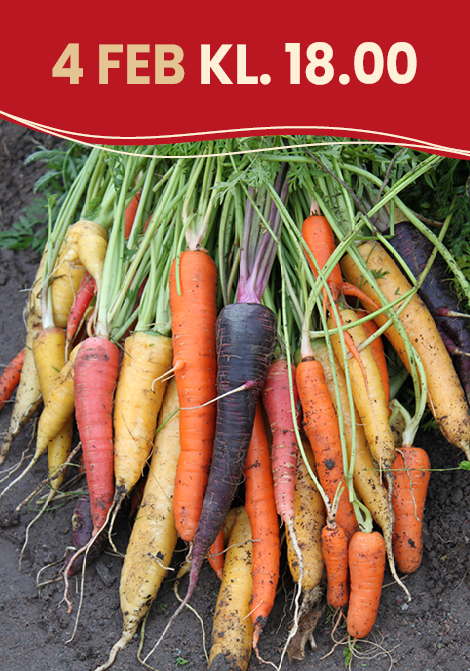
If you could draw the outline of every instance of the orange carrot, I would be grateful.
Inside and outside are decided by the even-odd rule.
[[[251,440],[245,467],[245,507],[249,517],[253,540],[252,559],[252,576],[253,582],[251,604],[251,616],[254,626],[253,647],[256,651],[259,637],[274,603],[279,575],[280,553],[279,526],[274,497],[274,490],[268,441],[261,409],[261,405],[258,400]]]
[[[378,610],[382,587],[385,565],[386,552],[384,539],[379,532],[368,533],[360,531],[355,534],[350,541],[348,554],[350,574],[350,598],[347,619],[347,628],[349,635],[355,638],[364,638],[373,628]]]
[[[285,524],[293,523],[295,514],[294,503],[295,476],[297,464],[298,449],[291,409],[291,402],[289,388],[288,363],[286,359],[277,359],[270,365],[265,385],[262,392],[263,404],[267,414],[273,438],[271,452],[275,499],[277,512]],[[294,403],[297,407],[298,395],[295,379],[295,366],[292,367]]]
[[[330,606],[335,609],[344,607],[348,604],[349,598],[348,575],[348,539],[343,529],[335,523],[328,522],[322,530],[322,549],[327,575],[327,600]]]
[[[133,198],[130,202],[125,209],[124,218],[124,236],[127,240],[131,232],[135,217],[140,201],[141,191],[139,191]]]
[[[25,348],[23,348],[14,358],[11,362],[5,369],[0,379],[0,411],[2,410],[6,403],[11,397],[19,383],[25,355]]]
[[[302,226],[301,233],[308,247],[321,269],[323,268],[335,250],[335,242],[333,232],[327,218],[318,214],[314,214],[305,220]],[[337,303],[343,294],[348,296],[354,288],[354,294],[366,300],[370,303],[370,299],[359,288],[344,284],[339,263],[337,263],[328,277],[328,285],[330,289],[333,301]],[[345,343],[361,369],[365,383],[366,381],[366,372],[356,346],[349,332],[344,332]],[[309,255],[306,253],[308,261],[314,275],[318,278],[318,272]],[[326,288],[323,287],[323,302],[325,317],[328,301]],[[331,317],[336,327],[339,328],[335,311],[331,309]],[[378,310],[378,305],[373,302],[373,308]],[[339,320],[343,324],[340,314]]]
[[[399,570],[405,573],[411,573],[418,568],[422,560],[423,548],[422,528],[425,499],[430,478],[430,461],[428,455],[422,448],[403,446],[398,452],[392,467],[394,475],[394,488],[392,498],[395,520],[393,539],[393,545],[396,564]]]
[[[103,528],[114,497],[113,442],[113,423],[112,419],[113,397],[118,375],[119,357],[119,350],[117,345],[102,337],[92,337],[81,343],[75,362],[75,376],[74,380],[77,423],[81,439],[90,497],[93,523],[93,537]]]
[[[344,529],[349,539],[358,528],[354,511],[347,495],[347,488],[345,482],[341,441],[337,416],[326,385],[324,372],[321,364],[310,357],[305,357],[297,367],[296,376],[298,391],[303,410],[304,428],[311,445],[318,471],[320,481],[332,504],[338,485],[344,485],[345,491],[341,497],[336,515],[336,522]]]
[[[217,271],[214,262],[207,252],[202,250],[182,252],[179,261],[179,274],[182,292],[178,296],[177,269],[176,260],[172,265],[169,282],[172,325],[173,358],[180,405],[180,442],[181,448],[175,484],[174,503],[175,522],[180,537],[187,541],[193,539],[202,509],[202,503],[210,466],[215,429],[216,404],[212,403],[204,407],[198,407],[216,398],[216,352],[215,335],[216,311]]]
[[[318,214],[313,214],[304,221],[301,230],[302,236],[315,259],[322,270],[330,258],[336,246],[332,229],[326,217]],[[330,290],[335,303],[341,295],[353,295],[363,300],[375,310],[378,309],[378,305],[357,287],[343,280],[339,261],[334,267],[327,279]],[[316,279],[319,274],[308,253],[305,254]],[[324,304],[327,305],[327,299],[326,288],[323,289]]]

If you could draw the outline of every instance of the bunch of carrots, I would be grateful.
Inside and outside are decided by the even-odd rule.
[[[336,156],[332,169],[305,171],[302,180],[294,179],[301,151],[293,145],[265,160],[262,156],[221,152],[219,143],[182,144],[179,157],[170,159],[161,147],[143,147],[112,156],[103,148],[94,148],[54,221],[49,217],[48,241],[25,311],[26,345],[0,379],[0,410],[18,387],[9,430],[0,449],[2,463],[21,428],[39,411],[35,452],[27,467],[7,483],[0,495],[14,497],[15,485],[48,452],[48,493],[32,526],[68,483],[67,471],[81,448],[89,498],[79,501],[73,545],[64,563],[64,597],[70,612],[69,580],[108,543],[114,548],[115,522],[123,503],[140,487],[141,499],[124,560],[120,585],[123,631],[100,670],[108,669],[147,615],[171,563],[178,538],[187,544],[187,555],[177,579],[190,572],[186,596],[143,661],[147,662],[197,588],[203,560],[208,559],[222,583],[215,610],[208,669],[217,669],[222,658],[232,669],[247,670],[252,649],[262,661],[259,642],[277,594],[283,539],[296,592],[294,617],[276,668],[291,654],[313,606],[325,598],[337,617],[345,617],[348,637],[364,639],[374,628],[387,559],[392,576],[411,599],[401,577],[418,569],[423,555],[422,522],[431,466],[426,452],[412,444],[427,404],[442,434],[470,459],[470,414],[465,364],[455,369],[451,356],[469,354],[470,335],[455,298],[447,293],[433,315],[419,296],[437,254],[449,260],[443,241],[449,217],[436,238],[398,198],[412,177],[389,187],[362,170],[372,192],[382,186],[373,207],[359,208],[351,187],[357,167]],[[393,347],[401,381],[411,378],[415,408],[400,404],[386,362]],[[391,236],[375,226],[373,217],[391,201],[409,220],[403,229],[393,220]],[[428,252],[420,266],[411,264],[405,235],[424,236]],[[463,292],[470,298],[470,289],[462,273],[456,272]],[[435,164],[436,156],[422,162],[422,175]],[[73,447],[76,421],[79,444]]]

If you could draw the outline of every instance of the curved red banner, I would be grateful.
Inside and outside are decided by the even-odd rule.
[[[239,2],[223,9],[221,3],[142,3],[123,12],[114,4],[84,1],[72,11],[55,1],[48,3],[47,17],[37,5],[24,11],[11,3],[2,10],[4,28],[0,45],[1,117],[50,134],[94,144],[160,144],[232,136],[299,134],[348,137],[418,147],[425,151],[469,158],[470,154],[470,133],[462,120],[464,99],[462,93],[470,58],[466,50],[468,5],[436,16],[419,4],[400,1],[386,7],[374,3],[325,3],[322,7],[310,2],[280,5]],[[21,21],[21,43],[14,28]]]

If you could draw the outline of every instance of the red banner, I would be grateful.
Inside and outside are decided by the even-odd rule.
[[[1,117],[49,133],[85,142],[124,145],[166,143],[232,136],[296,134],[349,137],[414,146],[429,152],[470,157],[470,130],[462,122],[465,100],[462,90],[470,63],[467,46],[468,6],[442,8],[438,17],[424,5],[400,1],[388,6],[374,2],[299,3],[283,4],[241,2],[223,5],[219,2],[193,3],[139,3],[138,7],[127,4],[126,14],[115,4],[83,0],[73,11],[55,0],[47,4],[47,17],[37,4],[26,10],[12,3],[2,9],[2,38],[0,45]]]

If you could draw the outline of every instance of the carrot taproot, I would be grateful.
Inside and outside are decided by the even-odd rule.
[[[453,356],[455,347],[469,354],[470,350],[470,330],[468,326],[468,319],[461,314],[458,297],[452,286],[452,281],[445,262],[441,255],[437,255],[429,272],[417,291],[431,313],[448,351]],[[393,238],[389,241],[405,262],[417,280],[435,249],[433,243],[412,224],[406,220],[396,225]],[[457,356],[453,361],[466,395],[467,400],[470,404],[470,356]]]
[[[224,547],[225,547],[223,530],[221,530],[218,535],[216,539],[212,545],[209,551],[207,556],[209,563],[215,572],[220,581],[223,577],[224,557]]]
[[[251,655],[253,632],[253,626],[250,614],[250,603],[252,583],[252,547],[250,521],[247,513],[244,508],[237,508],[233,526],[230,536],[224,568],[224,572],[215,609],[212,631],[212,645],[209,657],[209,671],[215,671],[222,668],[229,668],[233,671],[246,671]]]
[[[114,469],[116,484],[116,499],[122,499],[139,480],[152,448],[160,407],[166,390],[166,382],[160,378],[171,368],[172,354],[171,338],[152,332],[136,331],[124,341],[124,355],[120,369],[115,395],[113,419],[114,423]]]
[[[65,362],[65,331],[57,327],[51,327],[42,330],[35,334],[32,343],[32,352],[43,399],[47,402],[48,397],[53,384]],[[60,456],[51,460],[51,467],[57,468],[57,460],[63,456],[65,461],[70,451],[73,431],[72,422],[68,421],[67,426],[63,426],[61,432],[49,441],[49,448],[53,451],[57,450]],[[10,482],[8,486],[0,493],[1,497],[29,472],[37,462],[47,446],[47,442],[45,445],[37,444],[33,457],[28,465],[17,478]]]
[[[432,412],[440,429],[446,440],[463,450],[470,459],[470,411],[463,389],[431,315],[419,296],[415,295],[400,313],[400,320],[423,365],[426,376],[428,391],[428,405]],[[392,302],[410,290],[411,286],[386,251],[377,242],[365,242],[357,249],[371,271],[375,273],[377,284],[387,301]],[[359,268],[348,254],[342,260],[343,271],[347,278],[375,300],[379,300],[376,291],[364,278]],[[406,368],[410,371],[410,365],[403,341],[395,326],[391,326],[384,332]],[[377,325],[382,326],[388,319],[386,313],[375,317]],[[397,304],[394,308],[395,312],[401,305]]]
[[[387,363],[382,339],[378,335],[370,344],[371,350],[378,367],[385,394],[385,400],[387,407],[389,407],[390,401],[390,384]],[[375,323],[371,318],[362,324],[365,333],[368,338],[377,332],[377,327]],[[363,310],[357,310],[357,316],[360,320],[367,315],[367,312]],[[388,414],[391,414],[390,409]]]
[[[295,515],[294,502],[295,476],[297,464],[298,447],[294,428],[294,420],[292,416],[289,383],[288,363],[286,359],[276,359],[269,368],[265,385],[262,392],[263,404],[267,414],[272,434],[272,467],[276,508],[279,515],[285,524],[292,524]],[[294,401],[296,408],[298,404],[298,394],[295,379],[295,366],[292,366],[293,388]],[[298,412],[295,421],[299,422]]]
[[[362,424],[356,409],[351,413],[345,375],[335,354],[331,364],[325,340],[316,338],[312,343],[312,348],[315,358],[321,363],[325,376],[326,384],[336,412],[340,406],[343,417],[343,429],[348,452],[348,458],[351,462],[353,455],[353,432],[355,439],[355,445],[353,476],[355,491],[370,512],[376,523],[381,527],[387,547],[390,565],[393,561],[392,545],[393,517],[387,490],[383,483],[379,472],[373,463]],[[339,398],[336,396],[333,366],[338,385]]]
[[[295,480],[294,503],[295,510],[294,523],[294,529],[303,560],[302,589],[307,600],[312,593],[320,584],[324,575],[324,561],[321,543],[321,531],[325,523],[326,515],[325,507],[322,497],[308,471],[302,456],[299,451]],[[301,575],[298,557],[291,539],[291,533],[287,529],[287,547],[289,568],[292,576],[296,583],[300,582]],[[304,452],[312,470],[316,473],[316,466],[310,445],[305,438],[303,444]]]
[[[104,227],[95,222],[86,220],[81,220],[70,227],[67,233],[66,240],[66,254],[64,258],[66,261],[73,262],[79,261],[94,279],[96,283],[98,296],[100,295],[100,291],[103,272],[103,268],[108,242],[108,234]]]
[[[365,532],[359,531],[354,534],[349,543],[348,556],[350,576],[350,595],[347,619],[347,630],[350,636],[359,639],[363,638],[369,634],[375,623],[379,605],[385,568],[385,561],[386,551],[383,536],[378,532]]]
[[[296,374],[297,386],[303,411],[304,427],[314,455],[320,481],[331,503],[335,496],[338,486],[344,486],[347,493],[347,488],[344,476],[343,459],[338,421],[333,404],[326,385],[324,372],[321,364],[310,357],[306,357],[298,364]],[[345,531],[349,539],[358,528],[357,522],[353,508],[348,496],[343,493],[336,514],[336,521]]]
[[[136,214],[140,201],[141,195],[141,191],[139,190],[126,207],[124,214],[124,237],[127,239],[130,235],[132,229]]]
[[[105,524],[114,496],[114,466],[113,459],[114,453],[112,415],[113,397],[118,375],[119,357],[119,349],[117,345],[103,337],[96,336],[82,341],[76,357],[74,382],[76,418],[81,440],[91,504],[93,523],[93,537],[97,534]]]
[[[23,366],[25,355],[25,348],[23,348],[5,368],[3,373],[0,378],[0,412],[13,394],[19,383]]]
[[[66,259],[67,249],[64,243],[59,255],[50,279],[51,288],[51,306],[54,323],[56,327],[66,328],[69,317],[69,314],[85,273],[84,267],[78,262],[68,262]]]
[[[141,621],[149,611],[168,570],[178,538],[172,508],[176,469],[180,447],[180,431],[177,411],[179,406],[176,383],[173,378],[167,386],[159,418],[159,429],[155,438],[155,448],[150,463],[149,472],[142,499],[133,527],[126,552],[121,574],[120,589],[120,602],[123,619],[123,628],[121,637],[113,647],[108,660],[95,671],[103,671],[111,666],[118,654],[134,636]]]
[[[342,528],[334,522],[332,523],[328,521],[322,530],[322,549],[327,575],[327,600],[330,606],[335,609],[343,608],[347,605],[349,600],[348,553],[348,539],[346,534]]]
[[[421,563],[423,552],[423,542],[422,531],[425,500],[430,477],[430,461],[426,451],[421,448],[408,446],[402,446],[393,462],[394,484],[392,500],[395,517],[393,544],[396,564],[399,570],[405,573],[413,573]]]
[[[37,449],[42,452],[46,449],[48,442],[58,434],[68,418],[73,416],[75,406],[74,383],[74,363],[79,347],[77,345],[72,351],[68,360],[64,365],[50,391],[42,412],[39,419],[37,433]]]
[[[32,350],[33,337],[42,329],[42,308],[39,290],[46,258],[46,252],[44,252],[39,265],[34,282],[29,292],[24,312],[26,328],[25,356],[8,430],[3,438],[0,450],[0,464],[2,464],[7,456],[14,438],[19,434],[22,428],[34,414],[42,402],[42,395]]]
[[[182,252],[179,262],[180,295],[178,291],[177,262],[172,263],[169,282],[172,328],[173,358],[180,402],[181,449],[175,486],[174,511],[178,533],[183,540],[192,541],[202,509],[202,503],[210,466],[215,428],[216,404],[199,407],[216,398],[216,357],[215,326],[217,313],[216,302],[217,270],[214,262],[205,250]]]
[[[319,214],[313,214],[302,223],[301,234],[313,256],[322,270],[335,250],[335,243],[333,231],[326,217]],[[333,302],[338,304],[340,299],[347,294],[360,296],[370,302],[366,294],[356,287],[343,281],[340,266],[337,262],[327,280]],[[362,372],[364,383],[367,388],[367,374],[357,347],[349,332],[345,331],[343,335],[346,345],[353,356]],[[342,323],[341,313],[331,308],[330,317],[338,329]],[[323,287],[323,307],[326,318],[328,300],[328,295],[325,287]],[[310,257],[306,252],[307,259],[316,278],[319,274]],[[378,305],[372,301],[372,307],[378,310]],[[312,204],[313,211],[316,204]]]
[[[76,557],[75,561],[71,562],[72,557],[78,549],[85,547],[92,537],[93,527],[93,522],[91,516],[90,500],[88,496],[81,496],[78,500],[72,516],[72,530],[71,541],[68,547],[63,566],[68,567],[68,576],[70,577],[78,573],[81,569],[83,564],[84,558],[83,554]],[[87,555],[87,564],[95,560],[104,549],[106,541],[106,535],[101,535],[91,547]]]
[[[276,509],[272,469],[268,441],[260,401],[257,402],[253,430],[244,470],[245,478],[245,505],[250,521],[253,542],[252,557],[252,578],[251,617],[254,625],[253,648],[257,650],[260,635],[274,604],[279,576],[280,554],[279,525]]]
[[[378,368],[372,353],[370,346],[361,350],[360,357],[363,363],[363,369],[359,368],[356,359],[352,358],[348,363],[354,400],[366,437],[371,453],[380,471],[389,472],[394,458],[394,439],[388,422],[389,414],[389,409],[386,404],[384,389]],[[334,350],[343,370],[347,364],[344,361],[339,334],[335,334],[330,337]],[[360,324],[350,329],[349,332],[356,346],[365,341],[366,337],[364,330]],[[357,316],[354,310],[341,310],[343,324],[348,325],[357,321]],[[330,319],[327,324],[330,328],[334,327],[335,323]],[[363,376],[363,370],[366,371],[366,383]]]

